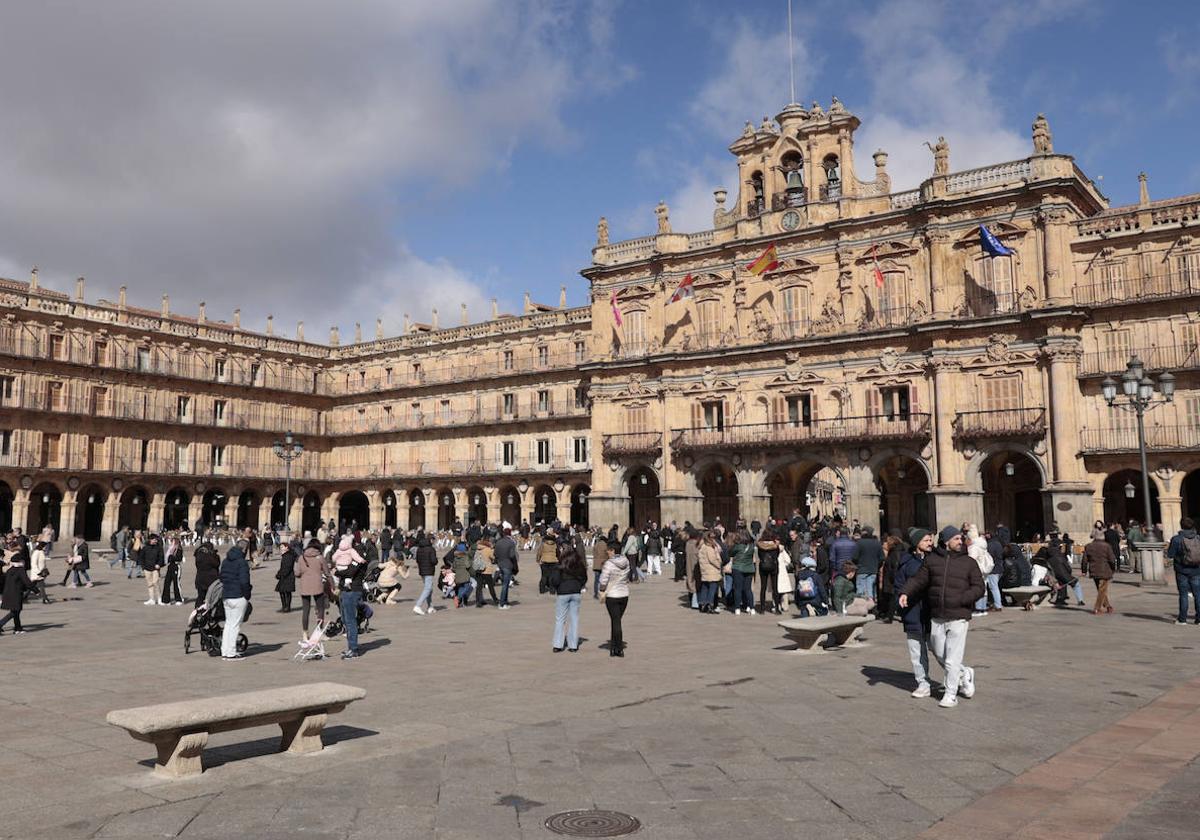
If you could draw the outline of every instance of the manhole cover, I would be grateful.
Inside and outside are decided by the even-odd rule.
[[[578,837],[613,837],[631,834],[639,830],[642,824],[635,818],[619,812],[604,810],[580,810],[558,813],[548,818],[544,824],[547,829],[562,835]]]

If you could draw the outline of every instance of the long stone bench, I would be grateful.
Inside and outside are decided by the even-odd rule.
[[[1026,586],[1001,589],[1002,596],[1008,596],[1012,601],[1014,607],[1023,607],[1027,609],[1035,608],[1044,601],[1051,591],[1048,586]]]
[[[328,715],[342,711],[348,704],[365,697],[365,689],[329,682],[323,682],[111,711],[106,718],[108,723],[124,729],[137,740],[153,743],[158,751],[155,772],[176,778],[198,775],[203,772],[202,755],[210,734],[274,724],[279,725],[282,731],[281,750],[293,753],[312,753],[323,749],[321,736]]]
[[[784,629],[788,639],[796,643],[796,653],[816,653],[822,650],[817,644],[822,637],[828,635],[830,639],[830,647],[857,647],[863,644],[858,641],[862,627],[872,621],[871,617],[863,616],[832,615],[783,620],[776,623]]]

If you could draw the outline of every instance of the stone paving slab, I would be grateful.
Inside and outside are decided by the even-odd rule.
[[[583,649],[579,654],[550,652],[554,603],[529,584],[516,590],[513,610],[444,610],[427,619],[410,612],[416,587],[405,585],[401,606],[379,609],[360,660],[291,663],[300,617],[274,613],[272,567],[254,572],[257,595],[249,661],[234,664],[182,651],[184,607],[144,607],[142,585],[101,567],[94,590],[49,590],[73,600],[28,607],[26,624],[49,629],[0,639],[1,739],[7,809],[0,836],[58,838],[129,836],[230,837],[552,837],[541,822],[557,811],[599,806],[631,813],[644,822],[643,837],[914,837],[992,794],[1012,808],[1041,812],[1041,801],[1020,792],[1047,771],[1075,797],[1089,784],[1121,783],[1126,822],[1172,806],[1170,778],[1187,772],[1192,740],[1171,737],[1171,726],[1195,727],[1194,710],[1164,694],[1200,674],[1200,629],[1169,623],[1175,592],[1114,585],[1116,607],[1144,617],[1092,616],[1084,610],[1007,611],[973,622],[966,660],[978,669],[979,695],[950,712],[908,697],[912,682],[900,626],[868,625],[870,648],[802,660],[782,655],[774,616],[702,616],[680,606],[680,586],[663,577],[635,587],[626,619],[627,657],[614,660],[598,647],[607,638],[607,614],[588,597],[582,607]],[[212,736],[214,766],[198,779],[166,783],[149,773],[153,752],[102,722],[110,709],[325,680],[361,686],[369,693],[326,729],[331,745],[317,756],[276,756],[269,728]],[[1115,758],[1136,741],[1119,773],[1140,781],[1126,784],[1078,763]],[[1006,829],[985,821],[970,824],[973,838]],[[1149,787],[1148,766],[1159,766],[1167,778]],[[1110,726],[1113,742],[1092,736]]]

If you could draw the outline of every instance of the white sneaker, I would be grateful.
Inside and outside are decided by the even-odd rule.
[[[978,618],[979,617],[986,617],[988,612],[982,612],[976,611],[972,613],[972,617]]]
[[[433,615],[437,611],[434,606],[430,605],[426,610],[425,615],[429,616]]]
[[[413,607],[413,612],[419,615],[425,615],[425,611],[423,610],[421,606],[417,605]]]
[[[506,610],[510,609],[510,605],[504,604],[505,605],[500,605],[499,608],[501,610]]]
[[[742,610],[739,608],[735,610],[735,615],[740,615],[742,614]]]
[[[155,605],[155,600],[151,599],[144,602],[144,605]]]
[[[918,686],[910,695],[914,698],[927,698],[931,696],[931,690],[929,684],[925,683]]]
[[[938,706],[941,708],[952,708],[957,706],[958,702],[956,697],[948,695],[946,695],[939,701]]]
[[[974,669],[969,667],[963,666],[958,694],[967,699],[971,699],[974,695],[976,690],[974,676]]]
[[[756,615],[757,613],[755,609],[756,608],[751,607],[748,611],[750,615]]]

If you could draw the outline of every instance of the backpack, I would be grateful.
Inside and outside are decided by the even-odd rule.
[[[796,598],[815,598],[817,593],[816,584],[811,576],[797,579],[796,584]]]
[[[1200,567],[1200,536],[1194,535],[1184,537],[1181,541],[1182,551],[1179,561],[1180,565],[1193,568]]]

